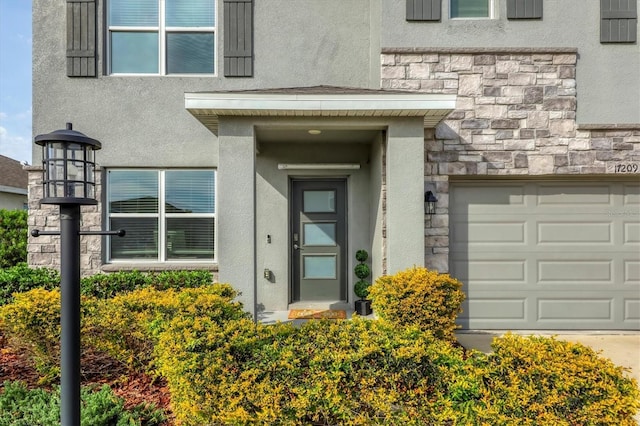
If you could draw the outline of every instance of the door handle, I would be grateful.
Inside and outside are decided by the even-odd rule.
[[[303,248],[301,248],[298,244],[294,243],[293,245],[293,249],[296,250],[303,250]]]

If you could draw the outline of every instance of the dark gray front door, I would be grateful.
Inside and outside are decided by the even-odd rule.
[[[346,300],[346,179],[314,180],[292,180],[290,244],[292,265],[292,301],[337,301]]]

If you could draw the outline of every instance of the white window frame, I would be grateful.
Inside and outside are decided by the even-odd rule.
[[[485,17],[452,17],[452,9],[451,4],[452,0],[448,0],[449,14],[449,20],[482,20],[497,19],[497,11],[496,0],[487,0],[489,8],[489,16]]]
[[[181,77],[216,77],[219,63],[217,42],[218,30],[217,32],[218,15],[217,0],[214,0],[214,9],[215,25],[210,27],[171,27],[165,25],[166,19],[165,9],[166,4],[165,0],[157,0],[159,4],[159,26],[112,26],[107,22],[106,49],[107,53],[107,74],[114,76],[150,76]],[[111,34],[114,32],[157,32],[159,38],[158,73],[111,73]],[[167,33],[180,33],[178,32],[191,33],[196,32],[209,33],[213,33],[214,37],[214,50],[213,54],[214,64],[214,73],[177,73],[167,74],[166,65],[166,37]],[[107,0],[105,9],[106,19],[109,20],[109,1]]]
[[[106,213],[106,228],[111,231],[111,218],[155,218],[158,222],[158,256],[156,260],[143,258],[119,259],[111,259],[111,238],[120,238],[116,237],[107,238],[106,251],[106,259],[107,263],[153,263],[164,264],[187,263],[217,263],[218,256],[217,235],[218,235],[217,208],[217,169],[213,168],[187,168],[165,169],[130,168],[111,168],[105,172],[112,171],[154,171],[157,173],[158,185],[158,213],[110,213],[111,196],[110,189],[107,185],[109,180],[105,175],[106,189],[105,211]],[[165,194],[165,176],[167,171],[213,171],[214,175],[214,213],[166,213]],[[213,246],[214,254],[213,258],[205,259],[173,259],[167,260],[166,253],[166,219],[171,218],[186,218],[184,217],[197,218],[213,218],[214,222],[214,235]]]

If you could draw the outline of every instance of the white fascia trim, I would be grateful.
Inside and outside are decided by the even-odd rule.
[[[242,111],[246,110],[285,111],[295,110],[318,111],[411,111],[438,110],[455,109],[456,95],[430,94],[395,94],[345,94],[329,95],[279,94],[185,93],[185,109],[207,109],[221,111]]]
[[[0,186],[0,192],[17,194],[22,195],[28,195],[28,193],[27,189],[18,188],[1,185]]]

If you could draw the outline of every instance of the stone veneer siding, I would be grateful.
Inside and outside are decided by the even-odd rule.
[[[425,129],[425,181],[434,185],[438,197],[437,214],[427,219],[425,226],[426,266],[444,272],[448,272],[449,232],[448,197],[450,176],[492,177],[591,175],[614,174],[616,164],[640,162],[640,124],[578,124],[576,120],[577,92],[576,81],[577,49],[568,48],[552,49],[483,49],[429,49],[384,48],[381,57],[381,83],[383,89],[401,89],[426,93],[457,95],[456,109],[434,129]]]

